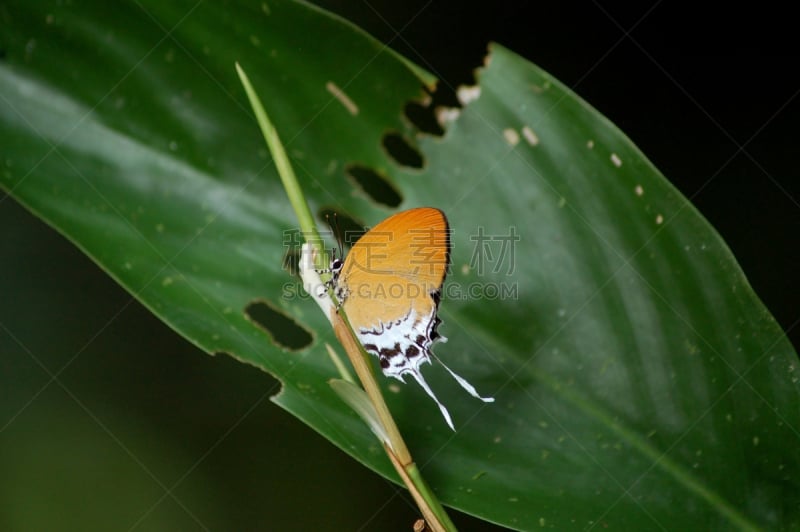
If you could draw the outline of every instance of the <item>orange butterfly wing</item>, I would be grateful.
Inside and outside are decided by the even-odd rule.
[[[448,269],[450,250],[449,227],[446,217],[440,210],[433,208],[416,208],[393,215],[375,226],[358,240],[346,257],[338,283],[344,287],[346,295],[344,309],[354,328],[379,326],[379,320],[388,323],[406,316],[412,308],[420,316],[428,316],[435,307]]]

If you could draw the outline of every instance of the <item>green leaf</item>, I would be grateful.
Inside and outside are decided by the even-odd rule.
[[[395,210],[373,201],[359,184],[366,168],[388,178],[403,207],[434,205],[447,212],[453,231],[453,265],[441,309],[448,343],[437,346],[437,356],[498,402],[487,406],[466,395],[441,367],[424,368],[428,379],[453,416],[459,432],[452,434],[425,393],[413,386],[387,386],[390,405],[426,478],[444,503],[508,526],[578,528],[599,524],[630,529],[792,527],[800,521],[800,461],[796,452],[800,417],[797,357],[716,232],[613,125],[544,72],[500,46],[492,47],[489,66],[480,73],[480,96],[466,106],[441,139],[417,134],[401,112],[408,99],[421,99],[430,77],[347,23],[304,4],[274,1],[249,7],[200,3],[189,10],[157,3],[57,5],[17,2],[3,13],[5,61],[0,66],[0,183],[11,195],[73,241],[167,324],[209,353],[224,352],[278,376],[284,388],[273,400],[362,462],[392,479],[396,477],[372,433],[327,384],[338,373],[323,347],[334,338],[327,321],[282,265],[296,223],[237,79],[233,62],[243,64],[280,133],[315,213],[333,208],[371,226]],[[389,132],[415,143],[425,161],[422,169],[403,168],[388,156],[380,141]],[[272,322],[272,335],[253,321]]]

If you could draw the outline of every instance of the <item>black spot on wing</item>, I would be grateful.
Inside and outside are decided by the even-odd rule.
[[[403,354],[399,343],[395,343],[394,348],[381,348],[379,352],[379,356],[382,357],[391,358],[398,355]]]
[[[415,357],[419,355],[420,354],[420,350],[416,345],[410,344],[407,348],[405,352],[406,357],[410,359]]]
[[[387,369],[392,364],[391,359],[397,356],[402,356],[402,351],[401,347],[399,343],[395,343],[394,347],[390,348],[383,347],[378,351],[379,363],[382,369]],[[394,364],[400,366],[404,365],[405,361],[403,361],[399,364]]]

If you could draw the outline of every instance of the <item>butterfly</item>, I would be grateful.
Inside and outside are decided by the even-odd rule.
[[[450,231],[446,215],[436,208],[425,207],[407,210],[393,215],[376,225],[357,241],[343,260],[334,256],[330,263],[331,279],[328,283],[339,302],[339,308],[343,310],[364,349],[377,357],[384,375],[405,382],[404,376],[411,375],[436,403],[450,428],[455,430],[448,410],[438,399],[419,370],[423,363],[432,364],[432,357],[440,361],[431,351],[434,341],[447,341],[437,330],[442,320],[437,315],[442,290],[450,260]],[[468,393],[485,402],[494,402],[493,398],[480,396],[473,386],[443,363],[441,364]]]

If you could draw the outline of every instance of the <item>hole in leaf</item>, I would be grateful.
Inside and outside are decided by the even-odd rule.
[[[284,386],[281,380],[274,374],[258,364],[261,371],[256,373],[255,376],[248,376],[236,381],[238,385],[251,387],[251,390],[246,390],[239,397],[240,401],[248,395],[256,394],[261,395],[264,393],[265,383],[264,378],[266,373],[267,380],[272,381],[268,386],[268,392],[270,397],[274,398],[280,395],[283,391]],[[217,358],[222,367],[216,368],[220,371],[214,374],[224,376],[230,374],[235,377],[240,375],[243,370],[241,362],[244,360],[231,351],[220,351],[213,352],[213,356]],[[251,371],[249,367],[243,371]]]
[[[348,165],[345,169],[346,174],[351,177],[366,194],[375,201],[379,203],[393,208],[399,206],[402,201],[402,198],[399,193],[387,179],[368,167],[357,165]]]
[[[363,226],[348,215],[330,208],[321,208],[318,214],[321,219],[327,224],[331,231],[332,239],[338,243],[340,239],[344,246],[351,247],[366,231]]]
[[[454,82],[446,82],[438,81],[432,96],[430,107],[434,109],[440,107],[461,108],[461,104],[458,98],[456,87],[466,84],[473,86],[476,82],[473,76],[468,79],[460,79]]]
[[[313,338],[310,332],[280,310],[275,308],[263,300],[254,300],[245,307],[245,317],[267,333],[277,346],[290,350],[300,350],[310,345]]]
[[[422,132],[438,136],[443,136],[444,130],[436,119],[433,106],[428,105],[424,105],[416,101],[412,101],[405,105],[404,113],[411,123]]]
[[[382,140],[382,144],[391,157],[400,165],[416,168],[422,168],[424,163],[422,155],[403,138],[400,134],[394,133],[385,134]]]

